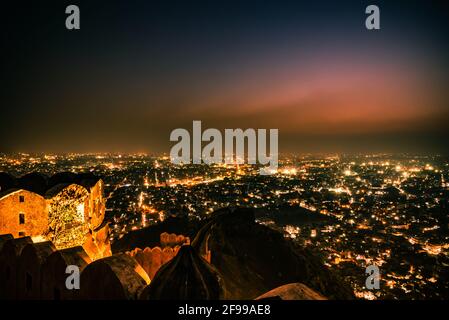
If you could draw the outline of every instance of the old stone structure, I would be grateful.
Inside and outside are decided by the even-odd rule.
[[[135,258],[129,253],[117,253],[93,262],[81,246],[61,250],[57,250],[51,242],[32,243],[30,236],[16,239],[9,235],[0,235],[0,291],[2,299],[56,299],[69,300],[76,299],[103,300],[128,299],[155,300],[168,299],[172,300],[193,299],[228,299],[227,292],[221,273],[203,258],[199,254],[193,246],[187,245],[162,248],[158,247],[133,250]],[[257,299],[305,299],[318,300],[327,298],[301,283],[291,283],[274,289],[258,297]],[[68,290],[66,286],[67,275],[66,268],[70,265],[79,267],[80,274],[80,290]],[[145,263],[159,265],[159,268],[151,279],[145,270]],[[145,258],[145,252],[151,252],[150,256]],[[164,251],[171,254],[164,257]]]
[[[67,277],[66,270],[67,266],[74,265],[78,267],[81,272],[92,261],[82,247],[78,246],[53,252],[46,260],[42,266],[41,275],[41,298],[49,300],[71,300],[79,298],[79,290],[67,290],[65,283]]]
[[[186,237],[182,235],[170,234],[166,232],[165,232],[160,235],[160,243],[162,248],[167,247],[173,247],[185,245],[189,245],[190,241],[189,237]]]
[[[138,298],[146,285],[150,283],[150,279],[143,269],[135,259],[125,253],[120,253],[106,258],[95,261],[86,267],[82,274],[81,281],[82,284],[80,293],[82,299],[105,300],[112,300],[121,299],[134,300]]]
[[[46,192],[46,196],[48,205],[48,227],[45,236],[54,243],[58,249],[83,245],[85,237],[89,230],[88,215],[86,205],[88,201],[89,193],[84,187],[76,184],[58,184]],[[69,229],[65,226],[69,224]]]
[[[104,219],[105,211],[105,203],[102,180],[87,174],[60,173],[49,178],[35,172],[16,179],[8,174],[0,173],[0,298],[19,299],[77,299],[81,298],[98,299],[137,299],[161,266],[169,262],[177,255],[181,246],[190,244],[190,239],[181,235],[162,233],[160,237],[160,246],[152,248],[136,249],[131,252],[112,255],[109,243],[109,228]],[[65,283],[67,278],[66,267],[76,265],[82,273],[83,290],[67,290]]]
[[[152,281],[142,265],[129,253],[119,253],[93,261],[84,249],[80,246],[57,250],[51,241],[33,243],[31,237],[14,238],[10,235],[0,235],[0,299],[34,299],[57,300],[90,299],[138,299],[145,288]],[[155,273],[160,266],[174,258],[179,248],[166,247],[162,249],[157,247],[152,249],[136,250],[135,253],[155,252],[155,255],[141,261],[153,266]],[[80,290],[67,290],[66,285],[67,274],[66,269],[70,264],[78,267],[81,273],[81,281],[82,285]]]
[[[18,299],[39,299],[41,296],[41,281],[42,265],[51,254],[56,251],[56,248],[50,240],[45,242],[28,244],[24,247],[20,256],[18,259],[17,286]]]
[[[150,248],[149,247],[142,249],[138,248],[126,253],[135,258],[138,262],[143,268],[150,278],[153,279],[156,273],[162,265],[166,263],[172,259],[176,256],[181,246],[190,244],[190,238],[182,235],[171,234],[164,232],[160,234],[160,247],[156,247]]]
[[[218,272],[189,245],[186,245],[181,247],[175,258],[161,267],[150,284],[146,287],[141,296],[141,299],[158,300],[162,299],[175,300],[207,300],[212,299],[216,300],[225,298],[221,277]]]
[[[43,196],[23,189],[9,189],[0,199],[0,234],[8,233],[12,234],[14,237],[37,236],[44,234],[48,227],[47,203]]]
[[[18,298],[17,287],[17,275],[19,267],[19,262],[18,260],[21,254],[24,247],[28,244],[32,243],[31,237],[25,237],[21,238],[15,239],[10,239],[5,242],[0,253],[0,299],[14,299]]]
[[[143,250],[137,248],[127,254],[135,259],[143,268],[149,277],[152,279],[160,267],[175,257],[180,248],[179,246],[174,248],[166,247],[162,250],[160,247],[148,248],[148,247]]]
[[[103,181],[90,174],[76,174],[68,172],[57,174],[49,178],[39,173],[31,173],[17,179],[5,173],[0,173],[0,234],[11,234],[15,237],[31,236],[35,241],[51,240],[58,250],[76,246],[83,246],[90,257],[96,259],[111,255],[108,224],[104,222],[105,208],[105,200],[103,196]]]
[[[91,258],[83,247],[79,246],[58,250],[51,241],[33,243],[31,237],[13,238],[11,234],[0,235],[0,285],[1,299],[37,299],[54,300],[93,299],[139,299],[144,291],[160,268],[174,259],[182,247],[177,244],[189,243],[189,238],[179,235],[171,234],[171,238],[179,240],[169,242],[172,247],[166,244],[163,249],[159,246],[142,250],[138,248],[130,252],[116,254],[104,257],[99,257],[95,260]],[[67,290],[66,285],[67,275],[66,268],[71,265],[77,266],[81,274],[81,290]],[[163,242],[168,234],[164,233],[159,237]]]

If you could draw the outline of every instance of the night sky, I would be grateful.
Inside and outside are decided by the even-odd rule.
[[[174,1],[16,1],[1,8],[2,70],[0,133],[0,152],[170,152],[169,133],[177,127],[191,129],[193,120],[201,120],[204,128],[279,128],[280,152],[447,152],[449,113],[449,7],[446,1],[309,1]],[[65,28],[65,7],[70,4],[78,4],[81,11],[81,30],[71,32]],[[370,31],[365,28],[365,7],[370,4],[380,5],[382,30]]]

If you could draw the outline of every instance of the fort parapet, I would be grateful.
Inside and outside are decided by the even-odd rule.
[[[175,258],[182,245],[189,245],[190,239],[181,235],[163,233],[160,237],[162,246],[141,249],[137,248],[129,252],[117,253],[96,259],[92,259],[83,246],[77,246],[58,250],[51,241],[47,241],[34,243],[30,237],[13,238],[11,234],[0,235],[0,299],[37,299],[54,300],[93,299],[138,299],[146,287],[151,281],[161,267]],[[66,288],[66,280],[68,276],[66,269],[70,264],[78,267],[81,273],[81,290],[70,290]]]

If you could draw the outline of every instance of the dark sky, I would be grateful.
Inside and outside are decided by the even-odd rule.
[[[43,1],[15,1],[10,5],[2,4],[1,17],[2,50],[0,140],[0,152],[22,151],[27,152],[166,152],[170,151],[169,133],[177,127],[190,128],[193,120],[202,120],[203,127],[230,128],[279,128],[280,152],[376,152],[381,151],[446,152],[449,135],[449,89],[448,85],[449,7],[446,1],[267,1],[258,0],[164,1]],[[65,30],[65,7],[70,4],[78,4],[81,11],[81,31]],[[381,12],[381,30],[369,31],[365,28],[365,7],[370,4],[378,4]]]

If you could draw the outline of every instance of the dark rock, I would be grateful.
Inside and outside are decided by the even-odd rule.
[[[274,299],[283,300],[327,300],[325,297],[301,283],[290,283],[292,284],[287,284],[274,289],[256,298],[256,300]]]
[[[221,277],[216,270],[197,254],[191,246],[186,245],[181,247],[176,257],[161,267],[150,284],[141,295],[141,299],[150,300],[188,300],[203,300],[218,299],[223,298],[223,289],[221,281]]]

